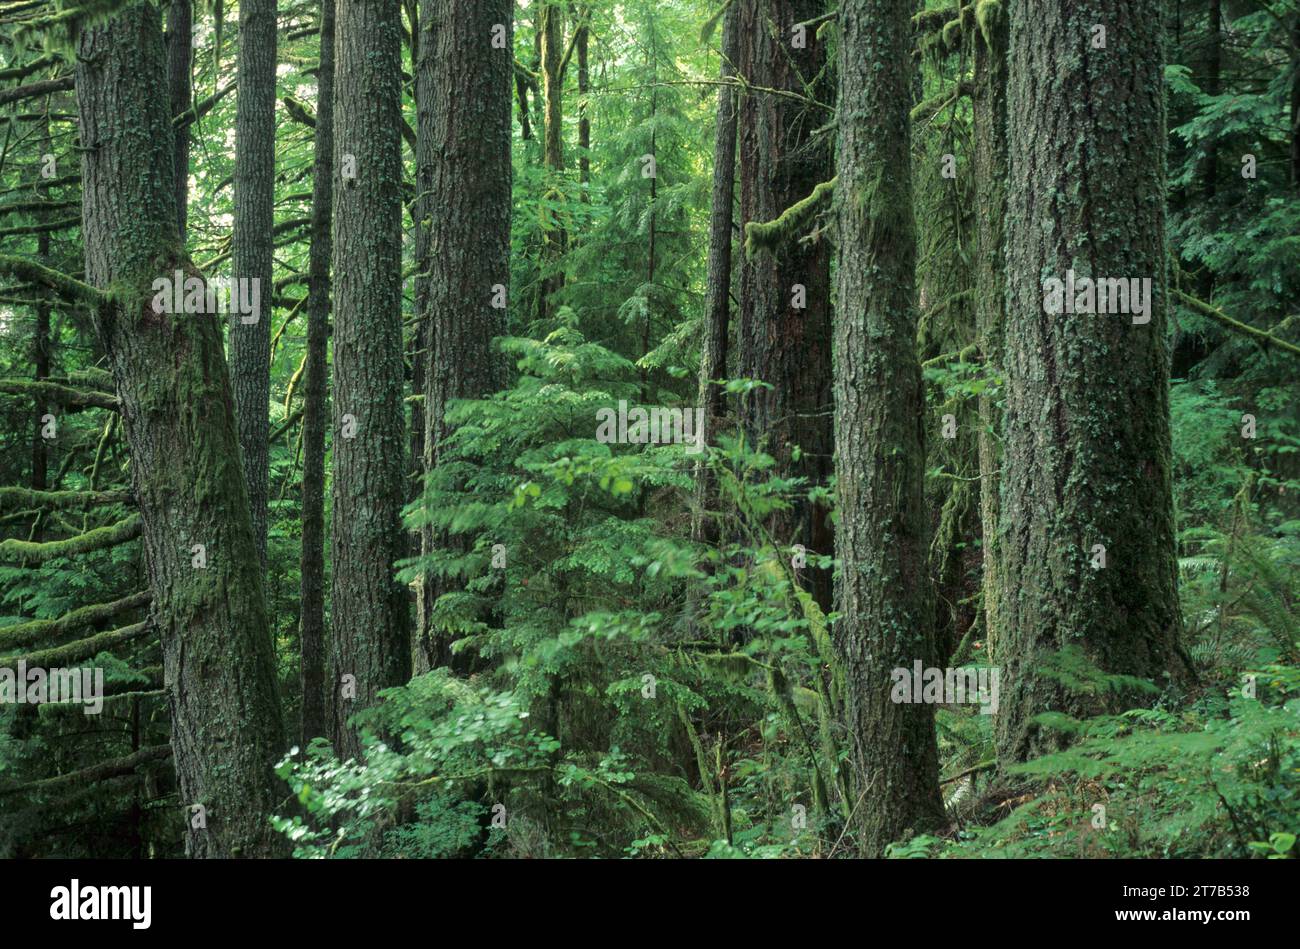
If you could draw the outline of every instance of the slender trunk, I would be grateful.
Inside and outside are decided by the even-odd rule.
[[[973,171],[975,178],[977,255],[975,269],[975,307],[977,338],[986,379],[1001,375],[1005,313],[1005,252],[1004,227],[1006,212],[1007,165],[1006,86],[1007,17],[1000,7],[987,10],[988,37],[981,34],[974,36]],[[978,398],[980,425],[978,438],[983,575],[982,580],[984,629],[987,655],[995,657],[1001,629],[997,554],[1001,453],[998,435],[1001,420],[997,404],[986,386]]]
[[[532,133],[529,114],[528,89],[528,81],[521,75],[516,75],[515,80],[516,92],[519,109],[519,120],[522,140],[527,141],[532,140]]]
[[[47,461],[47,445],[43,433],[45,426],[44,419],[49,410],[49,404],[39,393],[34,401],[34,420],[30,485],[33,490],[45,490],[48,482]],[[42,293],[42,301],[36,305],[36,323],[33,346],[34,379],[39,382],[50,376],[50,326],[51,308],[46,295]],[[44,266],[49,266],[50,236],[48,232],[40,232],[37,238],[37,260]],[[42,123],[42,144],[43,154],[50,154],[50,145],[48,112]],[[42,200],[48,196],[48,185],[38,184],[36,190]],[[33,534],[33,540],[40,539]]]
[[[425,473],[426,413],[423,398],[427,390],[431,339],[429,296],[432,236],[437,210],[432,197],[433,174],[440,144],[433,134],[437,91],[435,57],[439,18],[443,16],[442,6],[425,3],[421,7],[416,28],[419,54],[414,59],[417,143],[415,163],[416,199],[414,204],[416,273],[414,285],[414,312],[416,321],[410,347],[412,392],[422,397],[412,404],[410,436],[410,500],[414,501],[422,491]],[[413,632],[413,669],[417,674],[426,671],[419,658],[420,646],[425,640],[432,600],[427,596],[428,586],[422,582],[415,586],[415,628]],[[418,555],[424,548],[424,530],[416,530],[410,535],[411,555]]]
[[[400,131],[401,31],[398,5],[383,0],[351,0],[338,7],[335,47],[334,166],[342,186],[336,191],[333,227],[334,327],[332,606],[330,698],[334,745],[343,757],[360,755],[359,735],[347,721],[354,712],[374,703],[378,691],[407,681],[410,663],[409,621],[406,589],[394,579],[396,561],[407,555],[408,543],[399,517],[405,498],[405,435],[401,309],[401,142]]]
[[[1293,74],[1290,104],[1291,142],[1290,161],[1291,183],[1295,188],[1300,189],[1300,12],[1296,12],[1292,35],[1292,64]]]
[[[588,98],[590,94],[589,69],[589,39],[590,33],[588,25],[591,11],[589,6],[578,9],[577,16],[580,24],[575,37],[576,55],[578,70],[577,77],[579,100],[579,126],[578,130],[579,178],[582,189],[581,198],[585,203],[591,199],[587,189],[590,181],[590,126]]]
[[[232,277],[257,282],[260,313],[231,315],[229,339],[230,363],[241,452],[260,563],[265,566],[267,529],[271,295],[273,254],[276,72],[276,0],[240,0],[240,39],[237,64],[238,81],[235,132],[234,213]]]
[[[191,0],[172,0],[168,8],[166,34],[168,58],[168,78],[170,111],[173,118],[192,106],[192,85],[193,28]],[[188,186],[190,155],[191,125],[187,123],[176,130],[174,149],[174,178],[179,232],[183,242],[187,232]]]
[[[851,760],[863,802],[855,811],[859,847],[868,856],[879,856],[888,842],[938,827],[943,822],[932,705],[892,701],[892,669],[933,664],[933,598],[926,569],[927,521],[923,502],[925,409],[921,375],[916,353],[915,236],[910,170],[911,0],[842,0],[840,6],[839,173],[835,199],[839,225],[838,306],[834,327],[835,457],[840,521],[835,535],[841,565],[836,599],[841,613],[833,635],[844,668],[847,724],[852,743]]]
[[[145,1],[81,31],[75,63],[82,151],[83,225],[87,279],[94,287],[114,287],[113,301],[95,315],[96,329],[110,358],[131,458],[131,475],[143,525],[143,541],[171,708],[174,760],[187,822],[186,851],[194,857],[274,856],[286,849],[266,820],[282,799],[271,770],[284,745],[272,646],[263,597],[263,582],[240,463],[220,327],[215,314],[155,312],[152,282],[182,269],[197,277],[181,249],[175,200],[173,140],[159,10]]]
[[[301,662],[301,707],[300,736],[303,743],[329,734],[325,682],[324,553],[325,438],[329,408],[327,390],[332,206],[333,196],[333,105],[335,0],[321,0],[320,41],[314,150],[307,341],[303,427],[302,522],[300,636]]]
[[[715,431],[725,411],[724,390],[711,382],[725,377],[727,370],[732,264],[732,241],[737,127],[735,90],[727,84],[734,78],[738,41],[735,9],[731,8],[724,13],[722,29],[720,85],[717,98],[707,286],[698,401],[704,409],[706,433]],[[694,524],[694,536],[699,540],[713,544],[718,538],[717,525],[707,513],[714,505],[717,490],[707,466],[702,461],[696,468],[697,515]]]
[[[562,184],[564,165],[562,129],[562,95],[563,77],[560,66],[563,54],[563,11],[557,0],[539,0],[540,68],[544,109],[543,134],[543,161],[547,176],[549,197],[558,198]],[[544,229],[541,266],[542,277],[538,317],[544,320],[552,311],[553,298],[564,286],[564,274],[561,268],[561,259],[568,241],[562,222],[553,216]]]
[[[1165,128],[1161,0],[1102,0],[1085,9],[1072,0],[1014,0],[1010,8],[1007,115],[1010,182],[1029,183],[1009,190],[1006,234],[1008,298],[1004,339],[1007,383],[999,552],[1002,618],[1002,692],[996,733],[999,756],[1006,763],[1061,745],[1063,739],[1034,725],[1033,717],[1049,709],[1078,717],[1104,710],[1117,700],[1081,695],[1040,672],[1052,654],[1071,644],[1106,672],[1154,678],[1187,670],[1181,650],[1170,471],[1165,220]],[[1145,314],[1092,312],[1080,285],[1077,300],[1052,299],[1050,279],[1066,282],[1070,270],[1079,278],[1148,281]],[[1093,48],[1094,24],[1106,25],[1106,48]]]

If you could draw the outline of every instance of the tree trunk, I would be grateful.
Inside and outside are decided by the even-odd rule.
[[[579,182],[583,186],[581,197],[585,203],[591,199],[587,189],[590,181],[590,140],[589,97],[590,93],[589,70],[589,41],[590,31],[588,25],[591,14],[590,5],[578,8],[576,15],[579,25],[575,36],[576,56],[578,69],[577,76],[579,103],[578,151],[579,155]]]
[[[933,664],[933,600],[926,569],[927,523],[923,500],[925,408],[920,369],[916,355],[915,240],[909,153],[911,81],[911,0],[843,0],[840,6],[839,118],[840,148],[836,205],[839,226],[838,305],[834,329],[835,459],[840,517],[835,546],[841,563],[837,601],[841,614],[833,633],[845,676],[846,716],[858,792],[866,796],[855,812],[861,851],[878,857],[889,842],[938,827],[943,821],[932,706],[891,701],[891,669]]]
[[[220,327],[214,314],[155,313],[151,282],[180,268],[194,274],[180,247],[175,197],[173,139],[159,11],[152,3],[142,3],[80,33],[76,72],[82,154],[83,224],[87,278],[95,287],[114,287],[114,302],[95,315],[96,328],[110,357],[131,457],[132,481],[142,520],[144,546],[172,716],[172,747],[189,829],[185,848],[192,857],[275,856],[286,849],[266,820],[283,798],[270,769],[284,745],[272,647],[263,598],[263,584],[240,463]],[[197,827],[195,805],[202,805],[205,827]]]
[[[564,166],[562,117],[563,75],[561,68],[563,52],[563,10],[558,0],[537,0],[541,4],[537,29],[540,39],[540,68],[544,111],[543,132],[543,162],[547,176],[548,197],[558,199],[561,192]],[[542,279],[539,298],[539,319],[545,319],[551,312],[552,299],[564,287],[564,274],[561,268],[561,259],[568,241],[562,221],[553,216],[544,230],[541,265]]]
[[[241,0],[237,100],[235,131],[234,214],[232,277],[257,281],[261,304],[255,322],[243,322],[254,315],[232,314],[230,321],[229,355],[241,452],[260,563],[265,566],[268,493],[268,424],[274,192],[276,78],[276,0]]]
[[[329,407],[327,390],[332,206],[333,192],[333,109],[335,0],[321,0],[320,43],[315,127],[306,366],[303,425],[302,542],[300,563],[301,741],[329,735],[325,681],[324,548],[325,437]]]
[[[1004,226],[1006,211],[1007,165],[1006,86],[1007,19],[1002,7],[990,7],[986,13],[987,37],[980,31],[973,39],[975,80],[973,103],[973,173],[975,177],[977,255],[975,267],[975,308],[977,339],[986,379],[1002,373],[1002,336],[1005,320],[1005,253]],[[983,575],[982,579],[985,655],[996,657],[1000,632],[997,530],[999,505],[1001,450],[999,442],[1000,412],[987,386],[978,397],[980,428],[978,438]]]
[[[431,169],[430,199],[438,214],[439,226],[432,231],[427,304],[422,316],[431,329],[431,343],[426,358],[425,466],[430,472],[440,464],[445,440],[452,431],[445,416],[450,400],[483,397],[505,386],[505,364],[491,343],[507,329],[503,295],[509,284],[511,197],[511,162],[512,0],[446,0],[434,50],[431,78],[432,141],[438,143],[438,157]],[[452,663],[447,639],[429,624],[427,616],[445,586],[430,574],[422,580],[422,614],[425,618],[414,658],[417,673]],[[426,555],[457,541],[425,527],[422,544]],[[498,23],[505,27],[504,48],[484,45]]]
[[[777,246],[747,252],[741,271],[737,374],[770,383],[773,388],[756,390],[742,401],[743,426],[752,444],[761,446],[776,459],[779,475],[806,477],[810,486],[827,482],[832,455],[829,248],[824,240],[801,243],[805,228],[784,234]],[[743,223],[772,221],[831,177],[830,156],[824,140],[813,141],[812,130],[829,120],[829,112],[787,97],[755,89],[742,97],[739,106],[740,213]],[[825,55],[812,27],[805,30],[803,49],[793,47],[795,25],[825,12],[822,0],[751,0],[738,9],[738,72],[748,84],[816,97],[821,87],[813,80],[824,72]],[[810,552],[828,555],[833,544],[827,510],[804,503],[771,518],[768,525],[778,546],[801,544]],[[825,609],[830,609],[830,571],[808,570],[805,580]],[[794,461],[793,446],[799,446],[801,459]]]
[[[1070,691],[1040,672],[1049,654],[1075,644],[1102,670],[1151,678],[1183,672],[1171,494],[1165,253],[1165,125],[1162,53],[1162,3],[1157,0],[1104,0],[1086,8],[1070,0],[1016,0],[1011,5],[1007,89],[1009,182],[1007,225],[1006,406],[999,542],[1003,640],[999,652],[1002,674],[997,740],[999,758],[1009,763],[1062,744],[1030,721],[1048,709],[1076,716],[1092,714],[1110,705]],[[1150,279],[1149,322],[1135,324],[1127,314],[1048,313],[1047,279],[1066,280],[1068,269],[1080,277]],[[1105,48],[1093,48],[1097,23],[1106,27]]]
[[[168,79],[170,111],[174,118],[192,106],[192,68],[193,46],[192,8],[190,0],[172,0],[168,8],[166,34],[168,58]],[[186,122],[175,133],[174,158],[174,178],[179,232],[183,242],[187,232],[188,188],[191,123]]]
[[[336,750],[344,757],[360,755],[359,735],[347,722],[353,712],[374,703],[378,691],[406,682],[411,664],[407,592],[394,578],[396,561],[406,556],[408,547],[400,516],[405,496],[405,435],[401,311],[401,144],[400,131],[401,32],[398,5],[382,0],[352,0],[339,6],[336,26],[335,123],[334,162],[338,181],[333,227],[334,317],[334,391],[331,678],[331,716]]]
[[[47,445],[43,433],[45,426],[44,419],[50,406],[39,389],[34,402],[32,457],[30,487],[37,491],[45,491],[48,481],[48,466]],[[39,383],[50,376],[50,329],[51,307],[46,294],[42,293],[42,298],[35,308],[36,323],[33,344],[34,379]],[[49,266],[50,232],[40,232],[37,237],[37,260],[43,266]],[[49,133],[48,106],[47,113],[42,122],[42,154],[50,154],[52,146]],[[48,185],[38,183],[35,190],[43,201],[48,197]],[[42,519],[39,515],[35,523],[39,525]],[[41,539],[34,533],[31,540]]]
[[[727,371],[732,273],[732,242],[737,126],[736,106],[737,94],[729,84],[734,79],[738,42],[735,7],[723,14],[720,77],[722,83],[717,94],[708,270],[698,402],[705,409],[705,433],[717,432],[720,419],[725,415],[725,394],[722,388],[710,381],[725,378]],[[696,467],[697,514],[694,523],[694,534],[697,540],[714,544],[718,538],[717,524],[707,514],[716,501],[716,487],[707,465],[702,460]]]

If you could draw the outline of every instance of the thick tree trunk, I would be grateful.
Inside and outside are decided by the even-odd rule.
[[[395,562],[407,555],[408,546],[400,515],[406,494],[401,313],[401,145],[400,131],[401,34],[398,5],[383,0],[351,0],[339,6],[336,27],[334,163],[337,187],[333,227],[334,317],[334,392],[331,677],[329,681],[334,744],[343,757],[360,755],[359,735],[347,722],[352,713],[374,702],[378,691],[406,682],[411,664],[407,590],[395,580]]]
[[[1003,670],[997,737],[999,757],[1008,763],[1059,745],[1060,738],[1039,730],[1030,719],[1048,709],[1078,716],[1102,711],[1103,702],[1067,691],[1058,681],[1039,674],[1049,654],[1074,644],[1104,671],[1152,678],[1183,671],[1171,496],[1165,241],[1165,128],[1161,0],[1103,0],[1085,7],[1072,0],[1014,0],[1011,10],[1007,90],[1009,190],[1007,223],[1006,406],[999,551],[1003,633],[998,657]],[[1069,269],[1079,277],[1150,280],[1149,323],[1127,314],[1048,313],[1047,279],[1066,280]],[[1094,48],[1097,24],[1105,27],[1105,48]]]
[[[975,266],[975,308],[977,339],[986,378],[1001,373],[1006,291],[1004,225],[1006,211],[1007,167],[1006,88],[1007,15],[1001,7],[990,7],[986,13],[987,37],[979,30],[973,38],[975,81],[973,104],[973,172],[975,179],[977,255]],[[978,437],[983,574],[982,581],[984,629],[986,655],[995,657],[1000,631],[997,531],[999,506],[1001,451],[999,440],[1000,412],[987,388],[978,395],[980,426]]]
[[[174,182],[173,139],[159,11],[152,3],[141,3],[80,34],[76,73],[82,151],[83,219],[87,280],[97,287],[115,287],[114,303],[96,315],[96,326],[111,362],[132,462],[131,473],[143,525],[143,539],[171,709],[174,758],[189,827],[186,852],[197,857],[278,855],[285,848],[266,820],[282,799],[270,768],[284,746],[273,653],[263,598],[263,583],[239,457],[219,321],[213,314],[155,313],[151,282],[180,268],[193,274],[178,239]]]
[[[329,735],[325,666],[324,577],[324,548],[325,438],[329,407],[327,390],[332,206],[333,196],[333,108],[335,0],[321,0],[320,54],[318,71],[314,152],[307,342],[303,427],[302,542],[300,563],[301,741]]]
[[[235,130],[234,215],[232,277],[258,281],[261,306],[255,322],[243,322],[253,317],[232,313],[229,334],[230,365],[241,451],[260,563],[265,564],[268,492],[268,425],[274,188],[276,76],[276,0],[241,0],[237,100]]]
[[[858,791],[866,796],[855,812],[860,849],[869,856],[879,856],[888,842],[938,827],[943,820],[932,706],[891,701],[892,669],[933,664],[933,600],[926,569],[927,523],[923,502],[925,408],[920,369],[916,355],[915,245],[909,146],[911,53],[910,0],[843,0],[840,6],[839,118],[840,148],[836,203],[839,225],[838,305],[834,330],[835,460],[840,518],[835,545],[841,563],[837,601],[841,616],[833,631],[845,675],[846,715]]]
[[[715,135],[707,283],[699,384],[699,403],[705,409],[705,433],[717,432],[719,421],[725,413],[725,393],[721,386],[712,384],[712,380],[724,378],[727,373],[731,297],[734,187],[736,173],[737,93],[729,83],[735,78],[735,60],[738,54],[737,14],[733,6],[723,15],[720,78],[723,84],[718,90]],[[718,540],[716,523],[707,513],[716,501],[716,487],[707,465],[702,460],[696,467],[696,491],[697,511],[693,527],[696,539],[712,543]]]
[[[804,232],[785,233],[778,246],[747,253],[741,269],[737,375],[769,382],[773,388],[756,390],[743,400],[742,412],[747,437],[775,457],[780,475],[806,477],[811,485],[826,483],[832,455],[829,248],[826,241],[799,242]],[[824,140],[814,142],[811,132],[829,119],[829,112],[783,95],[756,90],[741,97],[739,111],[740,214],[743,223],[772,221],[831,177],[831,157]],[[739,41],[737,71],[748,84],[818,98],[822,88],[813,81],[824,72],[825,52],[812,27],[805,30],[802,49],[794,46],[794,26],[825,12],[823,0],[746,0],[737,9]],[[768,525],[778,545],[803,545],[810,553],[829,554],[833,542],[826,510],[801,503],[790,512],[773,516]],[[806,580],[825,609],[830,607],[830,571],[809,569]],[[800,461],[793,460],[794,445],[800,447]]]
[[[504,361],[493,349],[493,339],[505,333],[504,293],[509,284],[511,193],[512,0],[447,0],[435,45],[431,81],[432,141],[438,143],[438,157],[431,169],[430,197],[441,222],[432,232],[427,303],[422,316],[431,329],[431,343],[426,357],[425,424],[425,468],[431,471],[438,466],[451,428],[445,417],[450,400],[483,397],[505,386]],[[422,580],[422,613],[426,618],[414,656],[417,673],[451,663],[448,641],[427,623],[427,616],[443,587],[433,576]],[[422,545],[426,554],[454,540],[425,528]],[[502,47],[486,44],[498,23],[506,28]]]

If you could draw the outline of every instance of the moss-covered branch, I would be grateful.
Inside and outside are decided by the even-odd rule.
[[[44,68],[55,65],[63,61],[60,56],[54,55],[46,55],[33,60],[25,65],[7,68],[0,71],[0,81],[5,81],[21,79]]]
[[[944,25],[958,17],[958,9],[955,5],[949,7],[923,10],[912,16],[911,20],[915,34],[922,35],[938,32],[943,29]]]
[[[0,668],[16,668],[18,661],[23,660],[28,667],[54,668],[63,667],[83,661],[123,644],[140,638],[155,628],[151,619],[125,627],[104,632],[60,646],[23,654],[10,655],[0,659]]]
[[[305,104],[291,96],[284,96],[282,102],[290,117],[296,121],[310,128],[315,129],[317,124],[315,117]]]
[[[36,397],[72,408],[82,408],[93,407],[117,410],[119,406],[116,396],[105,391],[75,389],[61,384],[42,380],[8,379],[0,379],[0,393]]]
[[[71,74],[64,77],[39,81],[6,89],[0,90],[0,107],[10,103],[53,93],[72,90],[74,86],[74,78]]]
[[[19,236],[29,234],[51,233],[80,226],[81,220],[79,215],[51,221],[5,228],[0,228],[0,238]]]
[[[54,558],[74,556],[112,547],[140,537],[142,525],[139,515],[134,514],[118,522],[67,539],[44,542],[33,542],[16,539],[0,540],[0,559],[43,562]]]
[[[91,627],[128,610],[141,608],[150,602],[151,597],[149,591],[142,591],[108,603],[96,604],[74,610],[56,619],[29,621],[0,629],[0,649],[5,651],[29,647],[36,642],[58,638],[68,633]]]
[[[6,274],[35,285],[45,287],[58,293],[67,302],[94,309],[106,301],[106,295],[92,286],[60,272],[43,266],[25,258],[0,253],[0,274]]]
[[[952,104],[962,97],[972,95],[974,90],[974,83],[968,80],[962,80],[956,84],[954,88],[946,90],[938,95],[920,103],[911,110],[911,118],[914,123],[918,123],[928,121],[945,108]]]
[[[89,786],[114,777],[131,774],[144,765],[171,757],[172,750],[170,745],[164,744],[145,747],[127,756],[99,763],[87,768],[7,789],[4,793],[45,793],[82,785]]]
[[[1300,356],[1300,347],[1235,319],[1209,304],[1175,288],[1172,295],[1195,312],[1213,319],[1222,325],[1251,338],[1258,342],[1280,349],[1293,355]]]
[[[67,490],[43,491],[14,486],[0,487],[0,514],[15,510],[38,508],[71,509],[78,510],[97,505],[131,502],[130,492],[120,490],[110,491],[83,491]]]
[[[833,193],[837,178],[833,178],[815,186],[810,195],[791,206],[771,222],[748,222],[745,227],[745,248],[747,256],[752,257],[760,249],[773,251],[791,241]]]

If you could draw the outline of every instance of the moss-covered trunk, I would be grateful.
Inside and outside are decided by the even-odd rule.
[[[407,681],[410,665],[409,613],[405,588],[396,581],[394,564],[409,551],[400,516],[406,492],[401,299],[400,7],[385,0],[350,0],[339,5],[336,25],[333,259],[334,281],[334,392],[332,582],[329,696],[335,747],[343,757],[360,753],[359,736],[346,722],[354,712],[374,702],[378,691]]]
[[[96,327],[110,358],[131,457],[131,475],[143,525],[143,540],[172,716],[172,743],[187,827],[186,852],[194,857],[275,856],[285,849],[266,821],[282,797],[270,768],[284,745],[272,647],[263,598],[263,580],[240,463],[219,320],[214,314],[154,312],[152,282],[189,266],[180,248],[173,171],[173,140],[159,10],[150,2],[130,7],[79,36],[76,75],[82,151],[83,229],[88,282],[113,292],[114,303],[96,315]]]
[[[861,803],[854,811],[861,851],[876,857],[891,840],[938,827],[942,819],[932,707],[891,702],[891,669],[933,663],[933,599],[926,567],[927,532],[923,498],[925,409],[920,369],[916,354],[915,236],[909,151],[912,60],[909,0],[845,0],[840,4],[839,119],[840,138],[836,198],[839,236],[838,303],[834,327],[835,465],[840,520],[835,537],[840,565],[834,639],[844,667],[847,725],[852,743],[852,762]]]
[[[1162,5],[1158,0],[1015,0],[1010,6],[1008,97],[1007,303],[1004,362],[1008,382],[999,538],[1002,692],[997,730],[999,757],[1010,762],[1059,743],[1030,720],[1048,709],[1081,716],[1103,707],[1042,674],[1047,654],[1076,645],[1103,670],[1153,678],[1182,670],[1170,474],[1165,218],[1165,118],[1163,94]],[[1090,312],[1083,292],[1061,313],[1050,280],[1067,281],[1070,270],[1079,278],[1151,281],[1144,314]]]

